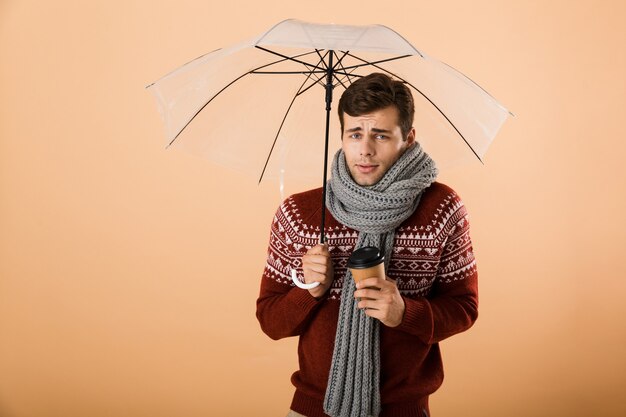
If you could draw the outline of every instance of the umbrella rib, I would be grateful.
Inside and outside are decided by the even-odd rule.
[[[339,84],[341,84],[344,89],[348,88],[343,84],[343,83],[342,79],[339,79],[335,74],[335,73],[337,66],[341,66],[340,67],[345,70],[343,66],[342,61],[344,58],[349,52],[350,51],[345,51],[341,57],[340,59],[337,54],[333,51],[334,54],[338,59],[337,63],[333,66],[333,78],[337,80]],[[346,76],[342,77],[345,78],[345,77]]]
[[[457,70],[453,67],[442,61],[438,61],[440,62],[453,70],[467,79],[479,88],[485,93],[491,97],[496,103],[501,104],[493,96],[477,83],[469,77],[463,73]],[[514,117],[516,116],[512,113],[512,112],[507,109],[506,109],[509,114]]]
[[[304,94],[307,91],[314,86],[320,84],[324,89],[325,87],[325,82],[324,80],[325,76],[320,76],[316,75],[319,74],[316,72],[314,76],[315,76],[315,80],[307,87],[303,90],[300,91],[296,94],[300,95]],[[328,52],[322,56],[319,54],[321,60],[325,60],[325,59],[328,54]],[[325,75],[326,73],[327,69],[324,73]]]
[[[297,95],[301,95],[303,94],[307,91],[313,87],[318,84],[319,80],[316,80],[313,82],[307,87],[305,89],[298,92]]]
[[[315,50],[320,59],[319,63],[318,61],[318,66],[320,62],[322,63],[325,70],[326,72],[328,69],[328,67],[325,61],[325,57],[327,56],[330,51],[327,50],[323,57],[320,53],[320,51],[317,47]]]
[[[343,68],[342,60],[349,54],[349,51],[340,51],[344,53],[343,54],[340,59],[335,51],[333,51],[333,52],[338,59],[338,60],[333,66],[333,71],[335,71],[338,66],[341,66]]]
[[[254,74],[306,74],[310,76],[312,74],[326,74],[327,72],[327,67],[325,62],[325,58],[329,52],[328,50],[323,56],[320,54],[320,50],[316,48],[315,51],[311,51],[310,53],[314,52],[321,58],[316,65],[298,60],[293,59],[277,52],[262,47],[256,46],[257,48],[272,54],[283,57],[287,60],[290,60],[302,64],[307,67],[313,67],[310,71],[276,72],[265,72],[255,71]],[[312,85],[323,82],[324,76],[318,76],[316,75],[316,79]],[[305,91],[309,89],[311,87],[307,87]]]
[[[327,88],[325,86],[325,79],[324,81],[325,76],[320,78],[317,74],[315,75],[316,79],[313,83],[296,94],[300,95],[304,94],[307,91],[314,86],[320,84],[323,88]],[[331,52],[327,50],[326,54],[322,55],[318,53],[318,55],[325,65],[326,68],[328,68],[325,61],[324,61],[326,57]]]
[[[334,73],[346,76],[356,77],[361,78],[365,76],[365,75],[354,74],[351,72],[335,71]]]
[[[326,62],[326,57],[333,51],[327,50],[326,49],[326,53],[322,56],[320,53],[320,49],[316,48],[316,52],[320,59],[320,60],[317,65],[318,66],[319,66],[321,62],[323,69],[324,67],[324,75],[322,76],[317,76],[316,74],[316,79],[315,84],[320,84],[324,89],[325,87],[325,82],[324,80],[328,71],[328,66]]]
[[[372,62],[371,65],[389,74],[407,84],[420,94],[434,106],[439,112],[443,116],[459,135],[474,154],[478,158],[480,162],[484,164],[484,163],[480,157],[474,149],[468,142],[463,135],[459,130],[437,105],[428,97],[421,91],[411,83],[388,70],[379,66]],[[350,54],[350,56],[362,62],[368,63],[367,61],[354,55]]]
[[[346,71],[345,67],[343,65],[342,61],[344,57],[348,55],[350,51],[345,51],[343,57],[339,60],[338,64],[341,68],[344,71],[335,71],[333,75],[335,76],[339,83],[341,83],[344,88],[346,88],[342,81],[347,80],[349,84],[352,84],[351,76],[358,77],[362,77],[361,75],[355,74],[351,74],[358,68],[353,68],[349,71]],[[339,74],[344,76],[340,79],[335,75]]]
[[[315,74],[315,79],[312,84],[303,90],[296,94],[300,95],[307,91],[316,84],[320,84],[325,89],[323,81],[328,70],[328,66],[326,64],[325,59],[331,51],[326,51],[326,53],[322,56],[319,49],[317,48],[314,50],[320,59],[315,67],[318,68],[324,68],[321,76],[316,74],[321,74],[318,71],[310,72]],[[322,66],[319,66],[321,62]]]
[[[172,144],[184,130],[207,105],[212,101],[220,94],[230,86],[245,76],[250,74],[255,71],[284,61],[290,58],[286,58],[280,60],[263,65],[245,73],[239,76],[233,80],[225,86],[214,95],[203,105],[196,112],[187,123],[183,126],[166,147],[167,148],[172,145]],[[314,52],[307,52],[302,54],[296,55],[296,57],[312,54]]]
[[[297,95],[301,95],[303,94],[310,89],[316,85],[321,81],[321,79],[317,79],[307,87],[305,89],[298,92]],[[306,80],[305,81],[306,83]]]
[[[150,84],[145,87],[146,89],[152,86],[161,80],[167,77],[175,72],[182,67],[183,67],[210,54],[211,54],[218,51],[222,49],[223,48],[218,48],[214,50],[204,54],[188,62],[169,72]]]
[[[324,89],[325,87],[325,75],[323,76],[317,76],[316,81],[315,79],[315,84],[320,84]]]
[[[259,185],[262,180],[274,148],[283,126],[293,104],[302,91],[303,87],[312,75],[310,72],[306,79],[303,82],[294,96],[285,114],[273,141],[272,146],[269,153],[264,165],[261,175],[259,179]],[[318,82],[313,82],[306,90],[315,85]],[[320,58],[323,62],[325,55],[322,58],[319,53],[317,54],[320,55]],[[318,63],[316,66],[319,66],[319,61]]]
[[[357,68],[370,65],[374,66],[377,64],[388,62],[413,56],[415,55],[404,55],[386,59],[370,62],[357,57],[353,55],[348,52],[349,56],[360,60],[361,61],[365,63],[346,67],[345,66],[344,70],[352,69],[353,68]]]
[[[356,69],[357,68],[353,68],[350,72],[346,72],[346,71],[343,72],[339,71],[335,71],[334,75],[335,74],[339,74],[343,75],[342,80],[345,79],[351,84],[352,84],[352,79],[351,81],[350,77],[355,77],[359,78],[363,76],[356,74],[352,74]],[[340,80],[337,81],[341,82]],[[342,68],[343,70],[343,65]]]
[[[306,79],[305,79],[292,99],[282,120],[278,130],[276,134],[269,153],[266,159],[261,175],[259,179],[258,184],[260,184],[262,180],[276,143],[281,131],[287,117],[296,99],[299,95],[300,91],[305,84],[311,76],[311,74],[309,74]]]
[[[327,72],[324,70],[320,70],[316,71],[251,71],[252,74],[307,74],[320,73],[324,74]]]
[[[310,67],[314,65],[311,64],[297,59],[293,59],[296,57],[290,57],[286,55],[267,49],[257,45],[254,47],[264,51],[281,57],[285,59],[286,60],[288,60],[299,63],[307,67]],[[314,70],[318,68],[318,66],[314,66],[313,71]],[[313,53],[313,51],[312,51],[308,53]],[[317,52],[317,48],[316,51],[314,52]]]

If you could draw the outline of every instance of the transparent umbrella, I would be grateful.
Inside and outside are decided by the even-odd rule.
[[[482,160],[489,146],[504,122],[511,113],[483,89],[460,72],[417,49],[392,29],[381,25],[360,26],[316,24],[290,19],[279,23],[260,35],[237,44],[202,55],[145,87],[155,96],[165,125],[167,147],[179,148],[222,165],[251,174],[257,180],[295,178],[320,181],[324,188],[324,204],[329,149],[340,148],[340,134],[337,117],[331,117],[332,99],[355,80],[373,72],[383,72],[407,84],[413,92],[416,110],[414,123],[417,140],[441,168],[472,160]],[[324,221],[322,217],[321,241],[324,242]]]

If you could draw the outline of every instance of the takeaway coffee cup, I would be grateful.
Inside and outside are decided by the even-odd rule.
[[[351,272],[356,283],[364,279],[372,277],[380,277],[385,279],[384,256],[377,247],[367,246],[358,249],[351,254],[347,266]]]

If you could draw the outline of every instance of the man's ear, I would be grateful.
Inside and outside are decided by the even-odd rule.
[[[410,146],[415,142],[415,138],[416,132],[414,127],[412,127],[407,136],[407,140],[406,141],[408,146]]]

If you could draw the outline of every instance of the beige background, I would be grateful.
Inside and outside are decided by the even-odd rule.
[[[260,33],[284,18],[294,17],[315,22],[357,24],[381,23],[391,26],[424,51],[460,69],[483,86],[518,116],[507,122],[488,153],[485,164],[442,173],[440,180],[456,188],[469,209],[480,278],[480,316],[474,328],[442,343],[447,380],[431,401],[434,416],[626,416],[625,295],[623,252],[626,239],[624,182],[626,75],[626,4],[622,1],[318,1],[306,5],[272,0],[237,2],[188,1],[5,1],[0,2],[0,417],[99,416],[283,416],[293,395],[289,379],[296,365],[296,339],[272,341],[260,332],[254,313],[271,217],[281,199],[277,190],[180,152],[164,150],[164,136],[155,104],[144,86],[176,67],[208,51]]]

